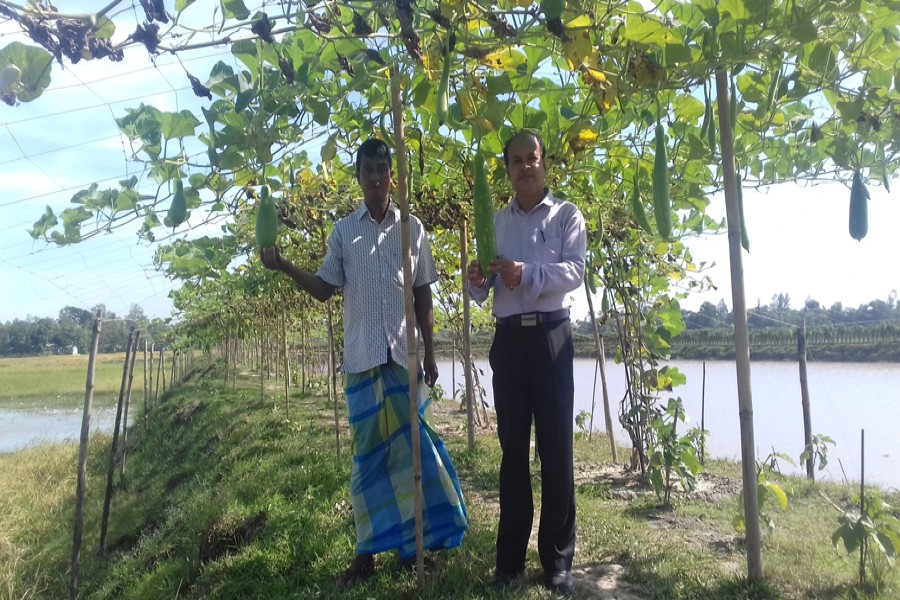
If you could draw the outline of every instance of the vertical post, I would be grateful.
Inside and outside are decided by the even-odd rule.
[[[611,455],[613,464],[617,464],[617,450],[612,421],[611,413],[605,369],[605,350],[603,341],[600,335],[587,278],[585,278],[585,288],[590,317],[592,322],[595,345],[597,356],[597,364],[599,368],[601,379],[601,384],[603,399],[605,426],[609,437]],[[592,419],[593,417],[593,406],[592,408]]]
[[[90,429],[90,420],[97,352],[101,330],[101,320],[99,312],[94,322],[88,365],[84,402],[76,480],[75,519],[73,534],[73,544],[70,565],[70,600],[76,600],[78,593],[78,589],[80,569],[80,551],[82,542],[83,526],[83,510],[85,491],[85,475]]]
[[[397,68],[392,68],[390,74],[390,82],[394,144],[397,163],[397,201],[401,214],[401,244],[404,256],[403,271],[406,311],[406,323],[408,362],[409,399],[409,411],[412,451],[415,523],[416,527],[416,566],[418,590],[424,588],[423,503],[420,438],[417,383],[418,375],[418,362],[412,275],[409,218],[409,185],[402,105],[401,100],[401,75]]]
[[[797,330],[797,336],[799,367],[800,384],[804,431],[804,447],[807,454],[806,461],[806,472],[808,480],[815,481],[815,474],[814,467],[815,459],[812,446],[812,434],[810,400],[808,387],[807,368],[807,353],[805,317],[802,323]]]
[[[706,374],[706,363],[704,359],[702,363],[702,376],[701,399],[701,432],[700,461],[701,465],[705,465],[705,407],[705,396]]]
[[[134,368],[140,335],[141,331],[135,331],[132,345],[131,356],[129,367],[129,378],[125,396],[124,411],[122,425],[122,439],[120,457],[120,481],[124,481],[125,473],[125,466],[127,443],[128,417],[133,380]]]
[[[471,333],[471,314],[467,281],[468,246],[467,222],[463,220],[461,224],[460,231],[460,265],[462,286],[463,320],[462,344],[463,364],[465,383],[465,393],[467,417],[467,440],[469,449],[473,449],[475,445],[475,422],[474,387],[472,372]]]
[[[134,345],[134,337],[137,332],[133,331],[129,333],[119,392],[112,440],[109,455],[105,496],[102,514],[99,548],[99,554],[104,557],[106,553],[106,542],[109,512],[113,487],[113,480],[119,435],[119,429],[122,419],[123,407],[127,382],[128,368],[130,361],[131,351]]]
[[[283,342],[282,347],[284,364],[283,367],[284,385],[285,397],[285,413],[288,418],[290,417],[289,406],[290,369],[289,360],[286,322],[286,310],[284,294],[283,290],[280,290],[281,304],[281,318],[282,340]]]
[[[144,405],[143,416],[145,420],[147,418],[148,408],[148,397],[149,393],[148,382],[148,340],[145,336],[144,342],[143,361],[144,366],[143,373],[143,403]]]
[[[864,428],[861,433],[860,465],[861,463],[860,488],[860,513],[861,517],[866,517],[865,486],[865,439]],[[868,536],[864,536],[860,543],[859,584],[865,584],[867,578],[866,577],[865,565],[867,549],[867,542]]]
[[[746,532],[748,580],[755,582],[762,581],[763,575],[757,482],[750,363],[749,334],[742,260],[741,231],[733,132],[730,123],[729,88],[725,68],[718,67],[715,74],[725,196],[734,321],[734,338],[741,438],[741,448],[742,478]]]

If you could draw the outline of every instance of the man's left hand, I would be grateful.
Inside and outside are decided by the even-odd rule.
[[[426,356],[423,364],[425,384],[430,388],[434,386],[438,378],[438,371],[437,364],[433,356]]]
[[[507,259],[498,259],[491,260],[489,269],[491,272],[497,274],[506,286],[510,289],[521,285],[523,263]]]

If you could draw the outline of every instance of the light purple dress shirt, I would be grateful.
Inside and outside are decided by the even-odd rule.
[[[490,288],[494,288],[493,315],[501,317],[534,312],[550,312],[571,306],[566,295],[583,284],[586,249],[586,231],[583,215],[573,203],[557,199],[548,191],[542,201],[527,213],[521,210],[517,197],[494,215],[498,254],[503,258],[523,262],[521,284],[510,291],[496,275],[491,275],[482,289],[469,284],[469,294],[479,305],[487,299]]]

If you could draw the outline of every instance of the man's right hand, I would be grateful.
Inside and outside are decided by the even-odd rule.
[[[283,271],[283,261],[276,247],[264,247],[260,249],[260,257],[264,266],[269,269],[279,271]]]
[[[482,288],[485,284],[485,276],[477,260],[473,260],[468,266],[467,271],[467,278],[473,287]]]

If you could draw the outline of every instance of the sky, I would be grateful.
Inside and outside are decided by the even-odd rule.
[[[226,48],[207,48],[175,57],[161,56],[152,61],[144,49],[127,50],[124,62],[94,61],[53,66],[52,83],[39,99],[11,107],[0,103],[0,208],[0,323],[28,317],[56,317],[60,309],[69,305],[89,310],[99,304],[123,317],[135,303],[150,317],[168,317],[173,307],[167,293],[178,285],[153,267],[154,245],[137,240],[137,223],[66,248],[32,240],[27,231],[49,205],[59,215],[76,192],[97,181],[103,189],[131,175],[141,176],[141,165],[131,161],[128,140],[119,134],[114,120],[144,102],[162,110],[196,109],[200,101],[192,94],[185,68],[204,82],[213,63],[230,56]],[[897,249],[895,224],[900,223],[900,201],[875,182],[870,183],[869,235],[858,243],[848,233],[849,185],[838,183],[809,187],[787,184],[771,187],[764,194],[749,189],[744,192],[745,218],[750,240],[750,253],[742,253],[746,305],[768,304],[776,293],[788,293],[793,308],[799,308],[810,297],[827,307],[836,302],[855,307],[874,299],[886,300],[892,291],[900,289],[900,271],[893,262]],[[682,307],[695,310],[705,301],[733,306],[727,235],[687,239],[695,259],[715,264],[706,272],[718,288],[683,300]],[[583,291],[575,291],[573,315],[582,319],[588,310]],[[0,25],[0,48],[17,38],[8,22]],[[724,215],[724,197],[715,196],[709,214],[718,219]],[[149,193],[155,192],[155,183],[139,188]],[[176,237],[190,234],[182,227]]]

